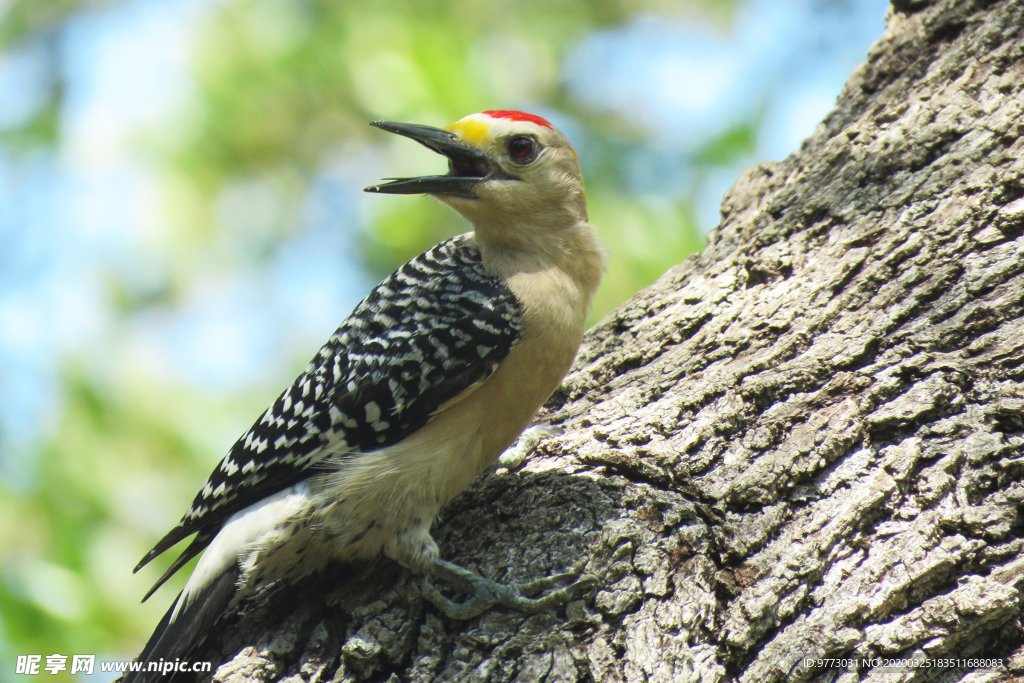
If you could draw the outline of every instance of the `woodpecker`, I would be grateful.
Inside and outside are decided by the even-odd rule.
[[[578,351],[591,301],[604,270],[604,252],[589,221],[578,158],[564,135],[543,118],[517,111],[486,111],[463,118],[445,129],[377,120],[371,126],[417,141],[448,159],[448,174],[399,179],[366,188],[368,193],[431,194],[470,221],[473,231],[443,242],[398,268],[362,301],[295,380],[228,451],[180,521],[140,562],[135,572],[186,537],[196,536],[146,595],[144,601],[191,558],[204,553],[138,659],[144,664],[186,655],[225,610],[264,584],[279,580],[295,581],[331,563],[367,559],[383,554],[410,569],[439,578],[472,595],[465,603],[453,603],[425,581],[423,595],[453,618],[467,618],[497,604],[532,612],[552,607],[590,583],[586,578],[537,598],[528,597],[570,581],[576,575],[564,574],[517,587],[499,585],[442,559],[429,530],[439,511],[512,445],[560,383]]]

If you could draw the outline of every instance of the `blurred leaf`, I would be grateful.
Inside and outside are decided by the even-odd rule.
[[[16,154],[38,147],[50,147],[58,143],[59,130],[60,103],[55,101],[50,103],[43,110],[18,127],[11,129],[0,129],[0,146],[6,147],[9,152]]]
[[[56,30],[68,20],[80,12],[126,1],[124,0],[8,0],[5,7],[0,4],[0,52],[16,42],[26,37]]]
[[[700,164],[724,166],[750,156],[754,152],[756,143],[756,125],[750,121],[727,129],[723,133],[703,147],[695,156],[695,161]]]

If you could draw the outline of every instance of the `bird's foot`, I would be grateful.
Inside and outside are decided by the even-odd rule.
[[[532,426],[524,431],[513,445],[504,451],[497,460],[497,466],[505,468],[510,471],[514,470],[521,466],[537,447],[544,438],[561,435],[564,431],[563,426],[543,423]]]
[[[442,595],[433,585],[428,578],[424,578],[422,589],[423,596],[436,607],[451,618],[463,620],[475,617],[495,606],[499,605],[531,614],[547,611],[564,604],[596,584],[595,577],[586,576],[578,578],[578,572],[570,572],[546,577],[522,584],[501,584],[445,560],[437,559],[429,570],[433,576],[444,580],[458,590],[472,596],[464,602],[456,602]],[[544,591],[550,591],[541,597],[532,597]],[[550,590],[560,585],[565,587]]]

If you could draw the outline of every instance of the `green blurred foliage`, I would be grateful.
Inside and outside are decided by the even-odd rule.
[[[5,679],[16,654],[133,653],[164,611],[166,596],[140,607],[138,600],[169,563],[169,557],[132,577],[131,566],[191,501],[198,473],[211,467],[207,455],[221,449],[239,414],[252,414],[251,400],[222,401],[186,389],[163,386],[158,389],[136,377],[113,383],[91,379],[76,368],[64,371],[64,411],[54,439],[39,454],[41,486],[29,491],[4,491],[0,498],[0,622],[6,647],[0,653]],[[66,672],[50,680],[68,680]]]
[[[331,0],[234,0],[204,30],[195,64],[201,92],[186,143],[168,151],[180,187],[191,196],[180,200],[180,229],[216,231],[217,222],[212,214],[218,196],[234,184],[256,180],[274,197],[285,218],[272,226],[273,239],[285,239],[303,226],[292,219],[314,176],[339,155],[356,152],[361,144],[387,148],[387,174],[398,176],[429,172],[439,166],[438,158],[403,139],[389,139],[366,124],[379,118],[445,125],[471,112],[494,108],[529,108],[532,104],[563,112],[585,128],[602,151],[600,165],[582,159],[591,202],[591,217],[608,241],[612,264],[591,318],[595,321],[703,244],[688,206],[654,208],[649,199],[623,196],[620,179],[622,157],[647,140],[632,122],[577,106],[567,94],[560,68],[564,52],[594,30],[613,26],[641,13],[701,14],[724,22],[733,3],[620,2],[615,0],[510,1],[395,1],[382,5]],[[376,199],[374,227],[363,236],[365,262],[378,277],[443,238],[467,229],[463,220],[427,198]],[[736,140],[726,139],[711,159],[715,164],[739,153]]]
[[[570,99],[561,70],[564,53],[594,30],[615,26],[640,13],[697,14],[726,23],[734,5],[716,0],[553,0],[399,0],[383,3],[330,0],[224,0],[204,23],[193,59],[197,97],[170,130],[151,131],[139,143],[162,175],[168,230],[148,248],[159,255],[160,272],[144,291],[112,274],[109,285],[112,307],[122,318],[153,307],[173,308],[199,273],[264,260],[282,242],[303,229],[300,211],[315,178],[347,155],[382,149],[386,175],[418,174],[438,169],[438,158],[406,140],[388,137],[366,125],[370,119],[391,119],[443,125],[482,109],[540,107],[561,113],[588,136],[596,158],[582,157],[592,220],[600,229],[611,257],[608,274],[595,302],[595,321],[702,246],[689,201],[627,195],[622,189],[622,158],[650,140],[631,123],[604,112],[591,113]],[[225,398],[133,374],[106,375],[68,360],[64,373],[62,418],[39,454],[35,483],[24,490],[0,490],[0,649],[0,671],[17,653],[136,653],[174,592],[166,588],[142,608],[136,602],[172,558],[164,558],[131,577],[133,563],[177,520],[221,454],[292,376]],[[441,239],[468,229],[462,219],[429,198],[374,199],[372,227],[361,237],[368,266],[379,276]],[[53,40],[63,21],[118,0],[11,0],[0,22],[0,50],[33,39]],[[59,145],[62,79],[55,56],[50,102],[31,122],[0,137],[4,149]],[[270,197],[264,223],[236,235],[226,226],[223,197],[248,186]],[[725,164],[753,149],[753,128],[744,125],[711,142],[696,161],[706,165]],[[314,351],[311,347],[295,358],[295,372]],[[187,570],[169,584],[176,590],[183,584]]]
[[[101,7],[122,0],[8,0],[0,5],[0,51],[27,38],[34,38],[58,29],[77,13]]]

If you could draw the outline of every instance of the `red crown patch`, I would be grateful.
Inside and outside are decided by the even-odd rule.
[[[524,121],[531,122],[549,128],[553,128],[551,124],[546,120],[538,116],[520,111],[506,110],[488,110],[481,113],[496,119],[506,119],[516,121]]]

